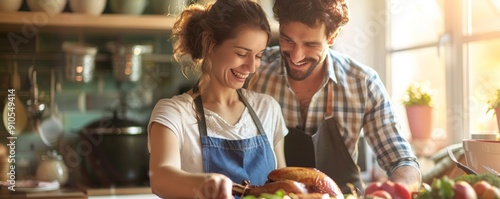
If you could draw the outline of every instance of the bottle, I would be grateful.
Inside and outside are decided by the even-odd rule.
[[[68,169],[63,160],[61,155],[60,155],[54,150],[52,151],[47,151],[47,154],[41,156],[41,161],[37,167],[36,172],[36,178],[37,180],[50,182],[54,181],[58,181],[61,186],[67,182],[68,178]]]

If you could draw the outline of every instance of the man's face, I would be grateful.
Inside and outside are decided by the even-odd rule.
[[[280,25],[280,35],[279,42],[282,55],[288,75],[291,79],[299,81],[307,78],[313,73],[321,71],[321,66],[323,65],[329,46],[333,45],[334,38],[327,38],[325,34],[325,28],[323,24],[319,26],[312,28],[300,22],[292,22]]]

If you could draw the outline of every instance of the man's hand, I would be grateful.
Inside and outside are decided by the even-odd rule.
[[[415,168],[411,166],[401,166],[396,169],[389,177],[389,181],[390,181],[404,185],[410,192],[417,192],[420,190],[421,184],[421,175],[419,171]]]

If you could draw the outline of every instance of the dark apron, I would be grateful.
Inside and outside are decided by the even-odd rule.
[[[285,155],[287,166],[314,167],[331,177],[337,184],[344,194],[353,193],[346,183],[351,183],[356,188],[364,192],[364,186],[360,178],[360,170],[351,157],[349,152],[339,131],[338,126],[334,118],[330,117],[321,122],[316,132],[312,136],[298,128],[288,128],[289,132],[285,139]],[[329,82],[328,104],[331,104],[332,96],[331,82]],[[326,115],[331,115],[331,106],[327,106]]]
[[[199,96],[195,99],[196,109],[200,114],[201,117],[198,121],[199,130],[202,149],[203,163],[203,169],[205,173],[218,173],[223,174],[230,178],[234,183],[243,183],[244,180],[249,180],[252,185],[261,185],[266,182],[268,173],[276,168],[275,157],[273,151],[259,119],[252,108],[245,99],[240,90],[237,90],[240,98],[246,106],[260,134],[251,138],[240,140],[230,140],[212,137],[207,136],[206,124],[205,119],[202,102]]]

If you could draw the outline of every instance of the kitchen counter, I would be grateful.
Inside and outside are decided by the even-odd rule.
[[[88,199],[159,199],[159,197],[153,194],[132,194],[128,195],[117,195],[99,196],[88,196]]]
[[[96,188],[76,189],[64,188],[52,191],[26,192],[13,192],[9,190],[5,189],[0,189],[0,198],[19,199],[24,199],[28,198],[37,199],[99,199],[113,199],[117,198],[124,199],[155,199],[160,198],[153,194],[150,187],[124,187],[122,188]]]
[[[47,191],[29,192],[11,191],[7,189],[4,188],[0,190],[0,198],[19,199],[29,198],[38,199],[84,199],[88,198],[86,194],[82,191],[75,189],[70,189],[64,188],[52,191]]]
[[[86,193],[90,196],[109,195],[117,195],[136,194],[152,194],[151,188],[149,187],[126,187],[116,188],[112,187],[110,188],[88,188],[86,189]]]
[[[159,197],[153,194],[150,187],[125,187],[123,188],[87,188],[86,192],[87,194],[89,199],[113,199],[117,198],[124,199],[155,199],[159,198]]]

